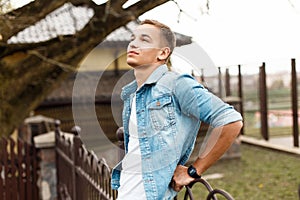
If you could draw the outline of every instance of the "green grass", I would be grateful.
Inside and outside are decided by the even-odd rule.
[[[293,136],[292,127],[269,127],[269,137],[273,137],[286,136]],[[248,128],[245,128],[245,135],[248,136],[254,137],[258,139],[262,139],[262,137],[260,131],[261,131],[260,128],[257,128],[252,127]]]
[[[260,139],[262,138],[261,134],[261,130],[258,126],[257,124],[260,124],[255,117],[255,113],[253,112],[245,112],[244,115],[244,135],[254,137]],[[284,127],[268,127],[269,131],[269,137],[286,136],[292,136],[293,134],[292,127],[290,126],[286,126]]]
[[[297,200],[298,198],[297,190],[300,183],[300,157],[293,155],[261,148],[244,144],[242,144],[241,147],[242,155],[241,159],[219,161],[204,174],[221,173],[225,176],[221,179],[209,180],[209,183],[215,188],[223,189],[230,193],[236,200]],[[193,186],[193,191],[195,199],[205,199],[205,190],[202,185],[198,184]],[[179,199],[182,199],[182,191],[179,195]]]

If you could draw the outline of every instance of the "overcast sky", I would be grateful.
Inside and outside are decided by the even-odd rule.
[[[247,65],[260,65],[262,61],[266,63],[268,71],[279,70],[284,67],[290,68],[290,58],[297,58],[300,62],[300,0],[225,0],[210,0],[210,5],[209,14],[201,14],[201,8],[205,8],[205,4],[200,0],[178,0],[180,8],[186,12],[181,14],[178,23],[177,22],[179,9],[174,2],[170,2],[145,14],[142,18],[155,18],[168,24],[176,31],[192,36],[194,40],[205,50],[217,66],[227,66],[240,64]]]
[[[300,30],[299,26],[300,20],[300,0],[221,0],[210,0],[210,9],[206,15],[206,0],[177,0],[178,5],[171,1],[148,12],[139,18],[143,19],[148,18],[156,19],[168,25],[175,31],[191,36],[196,43],[203,49],[217,66],[228,66],[240,64],[244,65],[255,66],[260,65],[262,61],[266,63],[269,71],[290,67],[290,58],[297,58],[300,62]],[[20,5],[30,0],[10,0],[14,5]],[[179,8],[183,10],[179,17]]]

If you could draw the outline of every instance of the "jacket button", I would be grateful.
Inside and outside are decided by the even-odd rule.
[[[158,100],[156,103],[156,106],[160,106],[160,102]]]

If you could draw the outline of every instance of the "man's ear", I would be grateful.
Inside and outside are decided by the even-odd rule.
[[[171,51],[169,47],[163,47],[159,52],[158,56],[157,57],[158,60],[167,60],[167,59],[169,56],[171,52]]]

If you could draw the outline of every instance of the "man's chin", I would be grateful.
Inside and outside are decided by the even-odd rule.
[[[134,68],[138,68],[142,66],[144,66],[139,63],[132,61],[128,61],[127,59],[127,63],[130,67]]]
[[[127,60],[127,64],[132,67],[134,68],[138,66],[139,66],[139,64],[133,61]]]
[[[135,65],[133,65],[129,63],[127,63],[131,68],[135,68]]]

